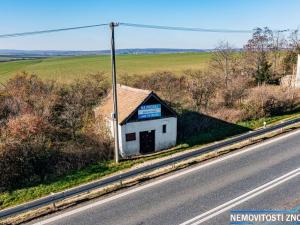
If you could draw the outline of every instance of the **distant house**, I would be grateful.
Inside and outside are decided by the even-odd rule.
[[[122,85],[118,85],[117,88],[118,101],[119,137],[120,154],[123,156],[128,156],[151,153],[157,151],[169,148],[176,144],[177,132],[177,114],[162,100],[152,91],[138,89]],[[95,116],[103,116],[105,119],[110,130],[113,136],[113,122],[112,118],[113,108],[113,98],[111,92],[100,107],[95,108]]]

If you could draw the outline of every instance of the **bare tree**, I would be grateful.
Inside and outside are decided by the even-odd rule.
[[[216,76],[203,71],[191,71],[187,73],[188,79],[188,87],[187,85],[188,90],[187,90],[189,94],[193,104],[196,111],[201,112],[205,111],[208,108],[210,101],[215,95],[217,88],[219,85],[219,81]]]
[[[234,54],[235,52],[233,47],[227,42],[220,42],[213,53],[211,61],[211,69],[216,72],[220,75],[223,75],[224,79],[224,84],[226,88],[228,85],[229,78],[233,71],[235,60]]]
[[[281,54],[283,49],[284,49],[287,44],[285,37],[283,36],[283,32],[285,32],[285,30],[281,30],[281,31],[272,32],[271,37],[271,46],[270,48],[271,52],[272,70],[272,71],[274,75],[278,75],[283,73],[281,69],[280,71],[280,64],[283,54]]]
[[[290,47],[296,52],[300,53],[300,36],[299,38],[300,33],[298,29],[294,31],[291,34],[289,40],[290,38]]]
[[[295,66],[297,62],[297,55],[300,54],[300,43],[299,30],[295,30],[290,34],[287,47],[288,47],[287,53],[284,59],[284,65],[285,73],[290,73],[295,74]]]

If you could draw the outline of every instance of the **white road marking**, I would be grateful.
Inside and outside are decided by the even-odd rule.
[[[271,139],[262,143],[248,148],[242,151],[237,152],[214,160],[209,162],[177,173],[161,179],[132,189],[127,191],[98,201],[72,210],[44,220],[36,223],[33,225],[41,225],[50,223],[64,218],[86,210],[112,201],[120,198],[134,193],[151,187],[179,177],[198,170],[224,161],[232,158],[246,153],[253,150],[278,141],[296,134],[300,133],[300,129],[295,131],[287,134],[276,138]]]
[[[179,225],[197,225],[202,223],[228,210],[242,203],[263,193],[283,183],[288,181],[297,176],[300,175],[300,168],[297,169],[292,171],[263,185],[252,190],[236,198],[229,201],[210,210],[191,219]]]

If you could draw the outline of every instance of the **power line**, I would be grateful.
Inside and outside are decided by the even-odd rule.
[[[245,30],[223,29],[209,29],[205,28],[187,27],[167,26],[155,25],[143,24],[129,23],[125,23],[121,22],[119,23],[115,23],[121,26],[140,28],[151,29],[167,30],[180,31],[204,32],[219,33],[253,33],[255,29],[251,30]],[[90,28],[104,26],[108,26],[109,24],[110,23],[106,23],[102,24],[99,24],[83,26],[71,27],[46,30],[42,30],[29,32],[16,33],[8,34],[4,34],[0,35],[0,38],[5,38],[20,37],[34,35],[50,33],[68,31],[72,30],[76,30]],[[292,31],[288,29],[287,29],[285,30],[272,30],[275,32],[283,32]]]
[[[153,29],[167,30],[182,31],[186,31],[203,32],[222,33],[252,33],[256,30],[255,29],[249,30],[243,30],[225,29],[210,29],[204,28],[186,27],[181,27],[154,25],[141,24],[129,23],[122,23],[118,23],[123,26],[140,28]],[[285,30],[272,30],[275,32],[286,32],[291,30],[287,29]]]
[[[0,38],[4,38],[19,37],[33,35],[43,34],[50,33],[66,31],[75,30],[90,28],[103,26],[110,25],[107,23],[105,24],[99,24],[83,26],[72,27],[64,28],[55,29],[45,30],[36,31],[28,32],[19,33],[5,34],[0,35]]]
[[[175,27],[169,26],[151,25],[142,24],[126,23],[120,23],[120,25],[130,27],[143,28],[154,29],[167,30],[186,31],[205,32],[225,33],[251,33],[254,31],[252,30],[236,30],[218,29],[209,29],[201,28],[183,27]]]

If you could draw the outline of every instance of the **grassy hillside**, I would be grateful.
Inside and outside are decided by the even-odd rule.
[[[52,79],[64,82],[67,82],[76,78],[83,78],[89,74],[102,71],[109,72],[111,67],[109,55],[105,55],[101,56],[89,56],[67,57],[60,57],[44,59],[26,60],[10,62],[0,62],[0,81],[4,81],[15,75],[17,72],[24,71],[37,74],[39,76],[44,79]],[[161,70],[168,70],[178,72],[187,69],[200,69],[205,67],[211,54],[209,53],[180,53],[176,54],[143,55],[117,55],[117,71],[119,74],[123,73],[134,74],[143,74]]]

